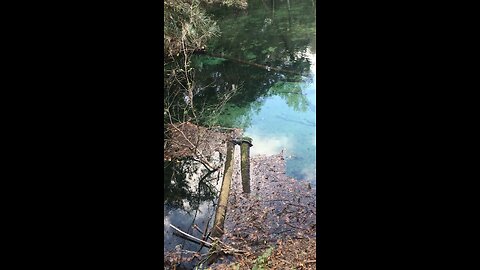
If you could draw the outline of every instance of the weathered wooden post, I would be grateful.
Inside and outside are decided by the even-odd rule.
[[[243,137],[241,141],[241,169],[242,181],[243,193],[250,193],[250,147],[253,146],[252,143],[252,139],[248,137]]]
[[[223,233],[224,223],[227,207],[229,194],[233,172],[234,162],[234,143],[230,141],[227,144],[227,152],[224,173],[222,185],[219,198],[216,212],[212,231],[211,235],[214,237],[220,237]]]

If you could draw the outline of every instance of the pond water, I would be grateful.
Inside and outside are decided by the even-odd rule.
[[[217,121],[219,125],[243,128],[245,135],[253,138],[252,154],[278,154],[283,150],[287,159],[287,174],[300,180],[308,181],[312,184],[316,185],[316,74],[315,70],[316,46],[315,3],[310,0],[283,1],[249,1],[248,11],[237,11],[230,9],[220,9],[212,10],[218,20],[221,31],[220,37],[212,41],[207,48],[210,55],[200,56],[193,60],[198,70],[196,76],[200,85],[203,85],[207,100],[214,100],[215,93],[228,91],[234,85],[239,89]]]
[[[245,135],[254,139],[250,154],[277,154],[283,151],[287,161],[287,175],[316,186],[316,74],[315,69],[316,47],[315,0],[258,0],[248,2],[248,10],[239,10],[223,7],[210,7],[209,11],[217,21],[221,34],[209,42],[205,54],[192,56],[192,64],[195,69],[195,83],[197,87],[195,98],[197,104],[217,104],[224,93],[236,89],[235,93],[225,105],[225,110],[216,118],[208,120],[213,124],[226,127],[242,128]],[[172,249],[181,242],[184,249],[198,250],[198,246],[171,235],[168,225],[172,224],[196,236],[202,235],[191,228],[193,223],[198,224],[202,229],[213,222],[207,223],[213,214],[215,198],[211,196],[214,192],[199,185],[199,179],[206,173],[197,168],[201,165],[189,163],[200,177],[195,180],[187,176],[181,176],[179,181],[173,175],[185,174],[185,162],[166,165],[165,177],[169,179],[165,191],[164,242],[165,250]],[[218,175],[211,175],[210,185],[218,187]]]

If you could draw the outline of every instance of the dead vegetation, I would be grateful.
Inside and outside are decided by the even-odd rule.
[[[217,169],[219,168],[210,164],[210,160],[216,153],[225,156],[226,152],[225,146],[227,141],[231,140],[240,136],[243,130],[239,129],[224,129],[217,127],[212,127],[210,128],[199,126],[189,122],[182,122],[178,123],[170,123],[165,125],[166,131],[166,136],[164,139],[164,160],[169,161],[188,157],[193,158],[200,162],[209,168],[209,170]]]
[[[248,196],[242,193],[239,148],[236,153],[231,194],[228,205],[223,236],[219,239],[210,238],[206,229],[202,228],[204,245],[210,246],[210,252],[202,254],[198,251],[193,251],[178,249],[164,253],[165,269],[194,269],[195,265],[207,265],[216,260],[209,268],[214,269],[251,269],[255,267],[259,269],[315,269],[316,255],[316,210],[315,189],[306,184],[285,176],[285,160],[281,154],[274,156],[259,156],[251,158],[251,192]],[[220,166],[213,166],[212,158],[217,154],[226,155],[226,141],[241,137],[241,130],[215,127],[202,127],[197,124],[215,116],[212,112],[220,113],[225,104],[238,89],[233,88],[226,93],[214,107],[195,106],[196,95],[202,90],[194,84],[194,73],[190,65],[190,57],[192,52],[203,47],[208,39],[219,32],[214,22],[201,7],[201,3],[220,3],[245,8],[247,0],[170,1],[164,1],[165,8],[164,19],[164,57],[169,61],[164,63],[164,108],[164,126],[165,130],[164,151],[164,160],[172,160],[188,157],[193,158],[201,163],[210,171],[222,170]]]
[[[251,256],[237,256],[235,263],[242,269],[252,269],[258,257],[271,246],[275,248],[265,264],[265,269],[289,269],[293,267],[297,269],[315,269],[316,255],[316,198],[315,189],[311,189],[307,183],[300,182],[285,175],[285,160],[282,154],[272,156],[257,156],[251,158],[251,195],[242,194],[240,174],[237,170],[235,178],[225,225],[225,233],[223,239],[234,247],[243,247],[250,252]]]
[[[251,269],[255,266],[259,269],[316,269],[316,189],[308,184],[289,177],[285,174],[285,160],[282,154],[271,156],[255,156],[251,158],[251,194],[242,194],[239,147],[237,145],[233,179],[225,223],[224,234],[219,240],[227,248],[243,251],[238,253],[216,252],[214,257],[215,263],[204,269]],[[195,252],[179,250],[165,254],[166,269],[194,269],[188,268],[202,263],[204,267],[209,262],[206,258],[211,258],[213,254],[202,254]],[[272,254],[264,255],[270,248]],[[176,268],[179,266],[187,268]]]

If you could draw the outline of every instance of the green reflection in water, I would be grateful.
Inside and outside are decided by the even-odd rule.
[[[287,82],[277,82],[271,87],[269,91],[269,95],[278,95],[287,102],[285,103],[296,111],[306,112],[309,107],[309,102],[306,95],[302,91],[301,83]]]
[[[289,4],[285,1],[276,1],[274,10],[270,1],[249,1],[249,8],[245,11],[226,9],[221,7],[211,8],[210,12],[215,16],[221,31],[221,35],[211,40],[207,47],[207,55],[195,55],[192,60],[196,69],[196,82],[199,89],[196,99],[206,104],[214,104],[219,102],[219,96],[235,87],[240,87],[228,104],[224,113],[214,120],[210,119],[209,123],[215,122],[220,125],[231,127],[248,128],[251,124],[251,114],[257,113],[265,98],[276,95],[280,96],[295,110],[306,111],[310,105],[299,89],[299,83],[304,81],[305,76],[310,76],[311,60],[307,54],[307,48],[311,53],[315,53],[315,16],[311,0],[304,0]],[[210,55],[224,56],[226,58],[215,58]],[[270,71],[265,67],[275,68]]]
[[[249,6],[246,12],[222,7],[213,8],[209,10],[216,18],[222,34],[211,40],[207,47],[207,55],[193,55],[192,63],[196,88],[194,92],[195,105],[200,112],[204,108],[206,113],[199,120],[199,124],[241,128],[245,130],[255,127],[256,118],[267,101],[274,97],[280,97],[288,107],[299,113],[314,113],[315,104],[310,100],[303,87],[307,78],[311,76],[310,68],[312,64],[311,55],[315,53],[315,14],[311,0],[298,0],[289,4],[285,1],[275,1],[275,9],[270,1],[249,1]],[[314,119],[283,110],[282,105],[277,102],[270,112],[278,112],[262,119],[268,130],[279,130],[278,127],[293,124],[297,137],[305,133],[301,128],[309,128],[315,124]],[[233,88],[238,89],[220,113],[208,108],[220,103],[224,95]],[[179,186],[179,193],[188,194]],[[266,132],[263,136],[268,137],[273,135]],[[221,55],[225,58],[212,56],[212,55]],[[282,123],[274,120],[284,119]],[[184,102],[181,97],[178,102]]]
[[[287,173],[299,179],[307,179],[315,183],[315,153],[316,149],[315,144],[315,75],[310,71],[316,48],[315,15],[311,0],[288,2],[275,0],[275,9],[272,9],[271,1],[250,1],[248,11],[238,12],[220,8],[211,10],[219,22],[222,35],[208,43],[206,55],[195,56],[201,68],[196,72],[198,84],[202,89],[206,102],[218,102],[216,96],[236,86],[241,86],[220,115],[212,121],[223,126],[243,128],[247,134],[252,134],[259,143],[255,144],[259,153],[277,153],[282,149],[287,149],[285,153],[292,156],[287,161]],[[220,60],[213,61],[209,58],[208,54],[224,57]]]
[[[315,104],[314,100],[315,92],[312,76],[310,69],[312,64],[311,55],[316,52],[315,12],[313,0],[305,0],[286,1],[249,1],[249,7],[245,12],[218,6],[209,10],[217,20],[222,34],[207,44],[207,55],[193,55],[192,60],[195,84],[194,99],[199,110],[219,103],[227,92],[236,87],[238,91],[230,100],[218,117],[214,117],[218,112],[209,111],[199,122],[206,125],[217,124],[222,126],[243,128],[248,136],[254,137],[252,153],[262,153],[275,154],[285,147],[290,147],[287,151],[287,173],[303,179],[315,178]],[[180,209],[191,211],[198,208],[201,203],[212,199],[215,195],[209,187],[217,182],[212,178],[196,190],[192,188],[199,186],[199,182],[192,182],[186,173],[192,165],[188,160],[175,164],[171,163],[165,169],[165,204]],[[223,55],[223,57],[212,57],[212,55]],[[275,68],[269,70],[264,67]]]

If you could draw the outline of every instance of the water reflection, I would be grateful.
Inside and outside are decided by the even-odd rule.
[[[202,100],[205,104],[218,102],[218,95],[231,89],[232,85],[242,86],[232,98],[219,118],[214,119],[215,123],[222,126],[243,128],[247,136],[253,137],[255,147],[251,148],[252,154],[277,154],[282,150],[290,157],[287,161],[287,173],[291,176],[309,181],[315,184],[316,164],[315,154],[316,150],[315,134],[316,118],[316,35],[315,15],[311,0],[299,0],[294,2],[288,1],[275,1],[275,8],[272,1],[249,1],[248,11],[238,13],[221,7],[210,10],[217,18],[222,33],[220,37],[212,40],[208,46],[207,55],[196,56],[192,61],[199,68],[196,73],[197,85],[201,90],[195,100]]]
[[[200,202],[215,199],[216,192],[214,184],[218,181],[219,176],[218,172],[212,173],[200,163],[190,158],[186,158],[184,159],[174,160],[165,162],[164,171],[164,201],[165,205],[176,208],[189,212],[199,209]]]
[[[289,137],[285,136],[274,136],[276,135],[269,136],[265,136],[266,134],[262,132],[258,129],[250,129],[248,134],[252,138],[254,142],[254,146],[250,150],[252,155],[262,154],[265,155],[274,155],[279,153],[286,148],[284,146],[293,146],[294,142]]]
[[[292,108],[296,111],[304,112],[309,108],[310,104],[306,96],[302,91],[302,89],[299,83],[285,82],[281,81],[274,84],[269,90],[269,95],[276,95],[284,99],[288,106]]]
[[[310,0],[299,0],[295,1],[249,1],[249,8],[244,11],[237,11],[223,7],[218,7],[211,10],[216,17],[222,33],[207,46],[207,52],[218,56],[204,55],[196,55],[191,59],[194,70],[195,85],[194,98],[199,109],[218,104],[226,93],[234,87],[239,89],[217,119],[208,114],[202,120],[206,125],[217,124],[222,126],[243,128],[246,135],[253,139],[251,154],[277,154],[283,150],[287,159],[287,174],[296,178],[308,181],[315,185],[316,165],[316,114],[316,76],[315,9],[311,7],[314,2]],[[179,243],[184,249],[196,251],[199,246],[172,235],[171,224],[197,237],[202,235],[191,227],[196,224],[202,229],[211,225],[214,212],[214,202],[221,183],[221,175],[217,172],[210,174],[201,164],[190,159],[166,162],[164,173],[164,250],[173,250]],[[217,57],[222,54],[225,58]]]
[[[207,55],[196,56],[192,61],[197,68],[197,82],[202,90],[198,97],[204,97],[207,102],[217,102],[216,95],[229,90],[233,84],[238,85],[243,85],[242,90],[232,98],[231,103],[244,107],[261,99],[276,94],[269,89],[279,82],[302,82],[304,78],[310,74],[311,64],[311,58],[305,53],[315,39],[315,21],[311,0],[297,1],[289,7],[286,2],[278,2],[274,9],[271,3],[266,5],[260,1],[250,1],[246,14],[236,12],[230,9],[220,8],[211,10],[218,20],[221,31],[221,37],[212,40],[208,46]],[[304,103],[292,101],[292,106],[297,106]],[[218,60],[221,55],[225,56],[224,60]],[[217,55],[217,59],[210,55]]]
[[[206,169],[203,164],[190,158],[181,159],[165,162],[164,173],[164,245],[165,251],[171,250],[180,244],[184,250],[197,250],[198,246],[185,240],[173,235],[173,230],[168,226],[171,224],[194,236],[201,237],[201,233],[194,230],[192,226],[195,224],[201,228],[210,227],[211,220],[215,209],[214,205],[217,197],[221,182],[221,175],[219,171],[212,172]],[[218,165],[223,162],[223,157],[217,155],[217,159],[213,159],[213,163]]]

